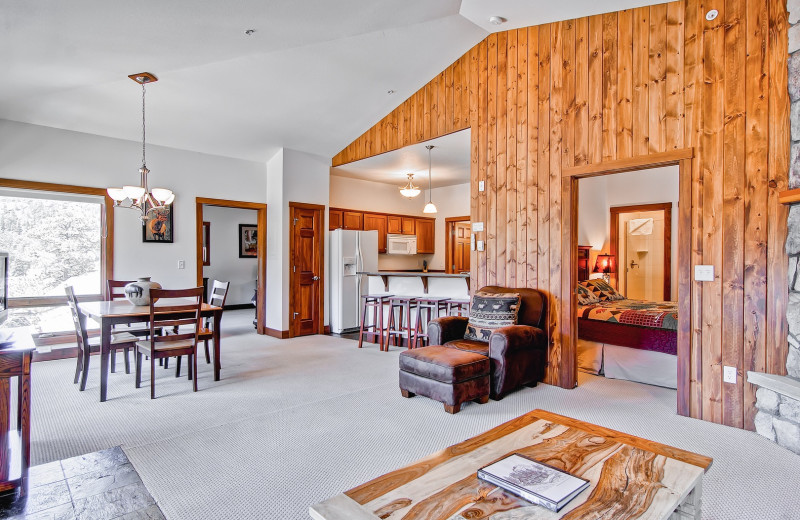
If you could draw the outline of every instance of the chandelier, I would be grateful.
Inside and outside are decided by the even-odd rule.
[[[423,209],[423,213],[430,214],[437,213],[437,207],[432,203],[431,196],[431,191],[432,187],[431,180],[431,150],[435,147],[432,145],[427,145],[426,147],[429,153],[429,200]]]
[[[420,193],[420,189],[413,184],[413,173],[407,174],[408,178],[408,182],[404,187],[399,188],[401,195],[408,198],[412,198],[418,196]]]
[[[136,186],[128,185],[118,188],[107,188],[108,195],[114,200],[114,207],[122,207],[141,211],[140,218],[144,226],[148,212],[159,209],[163,209],[174,201],[175,195],[171,190],[162,188],[154,188],[150,190],[148,186],[148,175],[149,171],[146,166],[146,137],[145,104],[145,85],[159,80],[151,73],[145,72],[128,76],[142,86],[142,165],[139,170],[140,176],[140,185]]]

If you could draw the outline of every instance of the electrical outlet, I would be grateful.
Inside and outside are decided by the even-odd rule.
[[[183,260],[179,260],[178,263],[178,269],[185,269],[185,261]]]
[[[723,366],[723,380],[727,383],[736,384],[737,380],[737,371],[736,367],[730,366]]]

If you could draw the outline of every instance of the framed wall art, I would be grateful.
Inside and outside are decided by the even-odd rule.
[[[257,225],[239,224],[239,258],[257,258]]]

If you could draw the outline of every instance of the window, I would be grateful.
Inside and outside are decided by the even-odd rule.
[[[9,316],[3,328],[27,327],[31,333],[45,333],[70,332],[74,330],[64,292],[65,285],[72,285],[83,300],[97,300],[102,298],[108,267],[107,263],[105,231],[111,221],[105,210],[106,198],[100,189],[27,183],[0,179],[0,250],[9,253]],[[33,189],[8,189],[8,183],[25,184]]]

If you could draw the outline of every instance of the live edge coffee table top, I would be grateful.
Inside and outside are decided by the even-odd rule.
[[[700,518],[700,500],[702,476],[712,465],[711,458],[542,410],[535,410],[484,433],[431,455],[410,466],[389,473],[309,508],[309,513],[314,520],[387,520],[558,519],[666,519],[675,513],[675,518]],[[591,481],[591,485],[557,513],[529,503],[477,478],[477,470],[512,453],[519,453]]]

